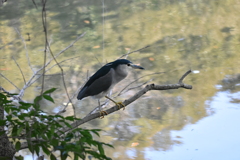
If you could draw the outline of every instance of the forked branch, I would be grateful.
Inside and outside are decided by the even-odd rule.
[[[162,85],[157,85],[153,84],[147,85],[133,96],[121,103],[126,107],[130,104],[135,101],[143,95],[149,91],[154,90],[166,90],[182,88],[188,89],[192,89],[192,86],[187,84],[185,84],[182,82],[185,77],[192,72],[189,70],[180,78],[178,83],[174,84]],[[66,127],[62,129],[61,130],[61,133],[60,133],[60,132],[56,133],[60,136],[63,134],[61,134],[62,133],[66,133],[71,130],[83,124],[92,120],[100,117],[100,114],[98,113],[93,113],[95,114],[90,114],[83,118],[83,119],[73,122],[71,125],[72,128]],[[119,110],[119,109],[118,105],[117,107],[116,105],[112,107],[106,110],[105,110],[108,114],[108,115]],[[27,148],[28,144],[25,142],[21,144],[21,149],[23,149]],[[124,107],[120,107],[121,108],[120,109]]]
[[[176,89],[183,88],[188,89],[192,89],[192,86],[187,84],[185,84],[182,82],[185,77],[192,72],[189,70],[180,78],[178,83],[174,84],[162,85],[157,85],[153,84],[147,85],[141,90],[138,92],[133,96],[121,103],[126,106],[125,107],[129,105],[130,104],[135,101],[143,95],[149,91],[154,90],[165,90]],[[71,124],[72,128],[69,128],[67,127],[62,130],[64,132],[66,132],[83,124],[92,120],[100,117],[100,115],[99,113],[95,113],[87,116],[82,119]],[[106,110],[105,110],[108,114],[108,115],[119,110],[119,109],[120,108],[116,105],[112,107]],[[120,109],[124,107],[119,107],[121,108]]]

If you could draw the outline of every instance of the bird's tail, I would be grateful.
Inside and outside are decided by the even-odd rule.
[[[87,96],[85,94],[86,88],[85,86],[84,88],[82,88],[78,94],[77,99],[80,100],[84,98],[85,97]]]

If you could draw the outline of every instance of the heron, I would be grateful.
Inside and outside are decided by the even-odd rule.
[[[106,64],[102,67],[94,74],[92,75],[82,88],[78,94],[77,98],[78,100],[82,100],[83,98],[91,96],[92,97],[98,100],[98,105],[100,114],[100,118],[103,117],[108,114],[106,111],[101,111],[100,99],[104,97],[104,96],[115,103],[120,109],[120,105],[125,106],[120,102],[116,102],[109,97],[107,96],[112,90],[115,85],[122,80],[127,77],[130,68],[137,69],[144,69],[144,68],[138,65],[133,64],[132,62],[126,59],[119,59],[112,62]]]

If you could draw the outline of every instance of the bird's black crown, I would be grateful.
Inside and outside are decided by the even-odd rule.
[[[113,68],[117,67],[119,65],[124,64],[128,64],[132,63],[132,62],[126,59],[118,59],[118,60],[111,62],[105,65],[105,66],[109,66]]]

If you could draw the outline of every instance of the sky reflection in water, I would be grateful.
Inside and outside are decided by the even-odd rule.
[[[219,92],[214,96],[213,100],[210,104],[212,109],[214,109],[216,113],[214,115],[207,117],[192,125],[187,125],[183,130],[179,131],[172,131],[171,133],[172,137],[182,137],[180,138],[176,138],[184,143],[178,146],[172,146],[172,149],[167,151],[157,151],[150,148],[145,149],[144,153],[146,159],[157,160],[161,159],[174,160],[178,159],[179,160],[214,160],[240,160],[240,137],[239,139],[240,132],[240,128],[238,128],[240,120],[240,107],[238,107],[234,104],[230,102],[229,96],[240,96],[240,92],[234,94],[230,94],[230,93],[226,91],[224,92]]]

